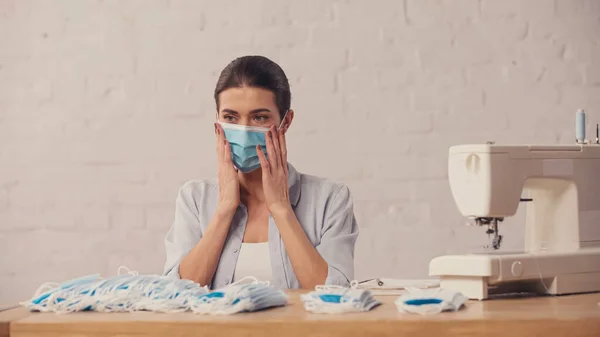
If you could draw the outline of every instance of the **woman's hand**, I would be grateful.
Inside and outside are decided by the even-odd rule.
[[[263,191],[264,191],[266,205],[269,211],[272,215],[281,214],[291,209],[289,194],[288,179],[287,150],[285,136],[285,128],[281,128],[278,132],[273,125],[265,135],[268,160],[259,145],[257,150],[262,170]]]
[[[219,191],[219,199],[218,208],[225,212],[235,211],[240,202],[239,182],[237,172],[232,161],[232,157],[230,143],[226,140],[222,126],[215,122],[215,128],[217,140],[218,177]]]

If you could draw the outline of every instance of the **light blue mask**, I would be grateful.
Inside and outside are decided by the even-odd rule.
[[[234,124],[224,123],[220,122],[227,140],[231,145],[232,160],[236,168],[245,173],[253,171],[260,167],[260,161],[257,153],[256,146],[259,145],[266,157],[267,153],[266,148],[265,132],[269,132],[269,128],[257,127]]]
[[[365,289],[354,289],[338,286],[328,285],[317,286],[316,290],[307,294],[301,295],[301,300],[304,302],[305,310],[315,313],[329,313],[331,314],[353,312],[362,312],[371,310],[382,303],[374,298],[369,290]]]
[[[266,158],[268,158],[266,146],[265,132],[269,132],[269,128],[242,125],[219,122],[223,129],[227,141],[231,144],[232,158],[234,164],[237,169],[245,173],[252,172],[260,167],[260,161],[256,149],[256,145],[260,146]],[[289,110],[287,110],[277,130],[280,129],[288,114]]]

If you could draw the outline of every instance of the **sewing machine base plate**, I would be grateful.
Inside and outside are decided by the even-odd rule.
[[[459,291],[469,298],[480,300],[486,299],[492,294],[529,292],[543,294],[572,294],[594,292],[600,292],[600,248],[587,248],[567,253],[552,253],[548,252],[538,253],[508,254],[475,254],[437,257],[430,262],[430,275],[440,277],[440,287]]]

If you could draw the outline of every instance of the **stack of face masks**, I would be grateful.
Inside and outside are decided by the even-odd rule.
[[[255,279],[249,283],[243,284],[248,279],[243,279],[238,282],[220,290],[209,292],[207,287],[202,287],[190,280],[181,280],[166,276],[140,275],[130,271],[127,275],[120,275],[110,278],[104,279],[97,275],[92,275],[67,281],[61,284],[53,283],[42,285],[31,300],[20,303],[31,311],[66,313],[82,311],[115,312],[147,311],[162,312],[177,312],[192,311],[196,313],[211,314],[231,314],[244,311],[253,311],[287,304],[287,297],[283,292],[275,289],[267,284],[258,283]]]
[[[47,284],[40,287],[32,299],[21,304],[31,311],[66,313],[82,311],[117,312],[139,311],[143,310],[161,312],[178,312],[190,310],[191,304],[200,297],[208,293],[208,289],[188,280],[181,280],[163,276],[129,274],[103,279],[98,275],[92,275],[68,281],[61,284]]]
[[[373,298],[371,292],[366,289],[354,289],[335,286],[318,286],[315,291],[300,296],[303,302],[306,310],[315,313],[337,313],[358,312],[369,311],[382,303]]]
[[[245,278],[231,285],[204,295],[195,300],[191,306],[191,310],[195,313],[201,314],[218,315],[227,315],[242,312],[249,312],[261,310],[273,307],[277,307],[286,305],[288,299],[286,294],[282,291],[277,289],[265,282],[260,282],[254,279],[251,283],[241,284],[244,280],[252,278]]]
[[[430,315],[439,313],[443,311],[458,311],[468,299],[462,293],[454,291],[438,288],[436,289],[407,289],[408,293],[401,296],[394,302],[400,312],[421,314],[422,315]]]

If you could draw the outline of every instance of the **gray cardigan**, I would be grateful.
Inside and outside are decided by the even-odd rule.
[[[347,286],[354,277],[354,251],[358,233],[358,227],[353,210],[353,202],[348,186],[318,177],[299,173],[288,162],[289,180],[289,194],[292,207],[308,238],[328,265],[328,273],[325,284]],[[210,222],[217,206],[219,190],[217,182],[202,180],[187,181],[180,189],[176,201],[176,208],[174,221],[165,238],[166,256],[164,274],[179,278],[179,264],[182,258],[198,243]],[[227,285],[232,282],[239,252],[244,234],[247,217],[247,208],[241,203],[236,210],[211,286],[213,290]],[[268,230],[268,240],[273,277],[272,284],[281,288],[299,288],[299,284],[277,227],[272,217],[269,217]]]

